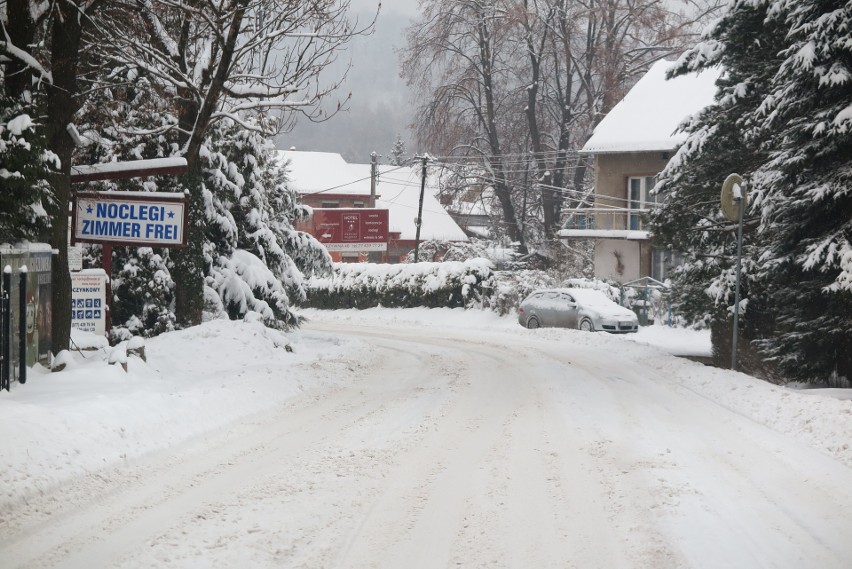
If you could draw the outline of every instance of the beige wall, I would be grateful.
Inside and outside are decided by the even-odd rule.
[[[595,156],[595,179],[596,207],[612,207],[627,208],[627,178],[631,176],[655,176],[664,169],[670,157],[670,153],[654,152],[644,152],[640,153],[606,154],[599,154]],[[626,216],[620,216],[612,227],[605,227],[611,229],[626,229]],[[606,199],[611,197],[616,199]]]
[[[651,267],[651,246],[648,240],[600,239],[596,241],[594,253],[594,264],[595,276],[600,279],[616,281],[623,284],[650,275]]]

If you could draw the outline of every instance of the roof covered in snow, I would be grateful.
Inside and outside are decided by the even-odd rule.
[[[294,151],[280,151],[279,156],[287,162],[288,177],[293,188],[300,194],[311,194],[316,193],[370,196],[370,183],[371,164],[348,164],[339,154],[332,153]],[[400,234],[401,239],[414,241],[416,234],[415,219],[417,215],[421,181],[419,168],[380,165],[376,192],[377,196],[376,207],[389,210],[389,230]],[[423,216],[420,239],[427,240],[468,241],[467,236],[435,198],[437,191],[434,179],[429,177],[424,195]]]
[[[666,80],[666,72],[674,65],[673,61],[657,61],[628,93],[604,118],[595,129],[593,135],[584,146],[581,153],[603,153],[657,151],[672,151],[685,141],[686,135],[682,133],[675,133],[679,125],[687,118],[713,103],[716,90],[715,83],[721,73],[721,69],[706,70],[698,74],[691,74]]]
[[[300,194],[324,193],[329,194],[358,194],[363,192],[363,188],[353,185],[353,180],[348,169],[348,164],[339,153],[285,151],[279,151],[278,155],[286,170],[291,187]],[[367,194],[370,194],[368,185]]]
[[[381,166],[377,191],[380,197],[376,203],[376,207],[390,209],[390,231],[400,233],[400,239],[415,240],[416,228],[414,221],[417,216],[421,182],[420,168]],[[467,236],[435,197],[439,189],[434,185],[434,179],[427,177],[427,184],[425,188],[422,215],[421,240],[468,241]],[[364,168],[369,175],[369,165],[352,165],[356,168]]]

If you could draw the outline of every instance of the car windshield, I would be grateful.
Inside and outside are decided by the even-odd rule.
[[[612,308],[615,303],[607,298],[602,292],[596,290],[576,289],[572,289],[569,293],[574,297],[577,302],[585,306],[595,306]]]

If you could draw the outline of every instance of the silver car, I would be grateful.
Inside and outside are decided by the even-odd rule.
[[[586,331],[604,331],[614,333],[634,333],[638,331],[638,319],[635,313],[608,299],[602,292],[589,289],[560,288],[535,291],[522,301],[518,309],[518,322],[527,328],[554,327],[574,328]]]

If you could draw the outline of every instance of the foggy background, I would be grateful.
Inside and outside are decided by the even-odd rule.
[[[277,148],[284,149],[294,147],[298,150],[333,152],[340,153],[348,162],[367,163],[373,150],[383,156],[380,162],[385,163],[398,134],[403,138],[408,156],[415,153],[414,138],[407,127],[412,121],[412,109],[409,90],[399,75],[400,68],[396,50],[404,46],[406,29],[417,12],[417,0],[384,0],[372,35],[354,38],[335,64],[325,72],[329,78],[339,77],[351,59],[352,66],[341,90],[325,101],[324,108],[331,110],[351,92],[348,108],[322,123],[313,123],[301,116],[292,131],[279,135],[276,140]],[[374,16],[378,0],[352,0],[353,16],[358,18],[362,25]]]

